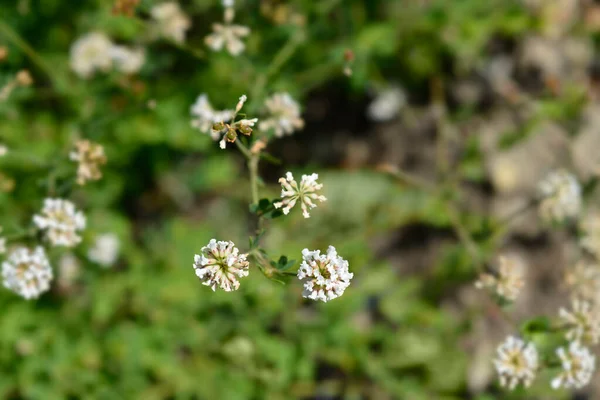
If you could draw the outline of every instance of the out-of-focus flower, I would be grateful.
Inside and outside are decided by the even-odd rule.
[[[500,385],[512,390],[521,382],[525,387],[529,387],[535,378],[538,367],[538,353],[532,342],[528,343],[510,335],[497,349],[497,356],[493,362],[499,375]]]
[[[156,25],[159,32],[163,37],[170,39],[177,43],[182,44],[185,40],[186,31],[191,27],[191,22],[189,18],[181,9],[178,3],[174,2],[166,2],[154,6],[151,10],[151,16],[156,21]]]
[[[23,247],[19,247],[11,251],[6,261],[2,262],[2,273],[3,283],[6,288],[16,293],[26,299],[34,299],[49,289],[53,274],[47,257],[43,248],[39,246],[32,250]]]
[[[120,241],[117,235],[110,233],[104,233],[96,236],[93,246],[89,250],[87,255],[88,255],[89,260],[104,267],[110,267],[116,262],[119,255],[120,247]]]
[[[246,254],[239,254],[239,251],[231,241],[216,241],[216,239],[211,239],[208,245],[203,247],[200,255],[195,255],[193,264],[196,274],[203,284],[210,287],[214,292],[217,286],[226,291],[233,291],[238,289],[240,285],[238,279],[249,275],[249,264],[246,258]]]
[[[245,26],[233,24],[229,24],[213,23],[213,32],[205,38],[206,45],[214,51],[221,51],[224,47],[232,56],[237,56],[243,52],[245,48],[245,44],[241,39],[249,35],[251,30]]]
[[[33,79],[29,71],[27,70],[20,70],[16,75],[15,79],[18,85],[23,86],[29,86],[33,84]]]
[[[83,78],[89,78],[97,71],[101,71],[106,72],[110,70],[112,66],[112,58],[110,54],[113,44],[107,36],[99,32],[91,32],[81,37],[75,41],[71,48],[70,57],[70,63],[71,67],[76,74]]]
[[[348,262],[338,255],[334,246],[329,246],[326,254],[321,255],[320,250],[310,251],[305,248],[302,252],[303,261],[298,270],[297,275],[304,285],[303,297],[326,302],[341,296],[349,285],[354,274],[349,272],[349,266]]]
[[[115,45],[110,48],[110,55],[115,67],[117,70],[126,74],[134,74],[140,71],[145,61],[145,50],[140,48],[132,49],[125,46]]]
[[[99,144],[91,142],[88,140],[80,140],[75,143],[75,150],[70,153],[70,159],[73,161],[78,162],[77,177],[77,182],[79,185],[83,185],[88,181],[93,181],[98,180],[103,176],[99,167],[105,164],[107,160],[105,155],[103,146]]]
[[[0,157],[1,157],[5,156],[8,152],[8,148],[4,145],[0,145]]]
[[[584,347],[579,343],[574,341],[570,343],[567,349],[560,347],[555,351],[561,361],[563,370],[557,377],[552,380],[551,384],[552,388],[557,389],[561,387],[568,389],[580,389],[589,383],[593,375],[595,368],[595,356],[590,352],[588,348]]]
[[[600,299],[600,266],[595,262],[589,262],[582,260],[570,269],[568,269],[565,275],[565,283],[577,297],[595,303]]]
[[[74,204],[68,200],[60,199],[46,198],[44,201],[44,206],[40,214],[34,215],[33,221],[38,228],[46,232],[46,236],[52,245],[57,246],[73,247],[81,242],[81,238],[78,234],[79,231],[85,228],[86,222],[84,214],[76,209]]]
[[[499,266],[496,274],[482,273],[475,285],[478,288],[489,288],[499,296],[510,301],[515,301],[520,293],[524,285],[524,266],[522,260],[515,256],[499,256]]]
[[[596,259],[600,259],[600,214],[596,212],[585,215],[586,216],[581,219],[580,224],[582,235],[579,242],[582,247],[596,257]]]
[[[225,123],[230,121],[234,116],[234,110],[224,110],[218,111],[213,108],[209,101],[207,94],[204,93],[199,96],[191,107],[192,123],[192,127],[199,129],[201,132],[210,133],[211,136],[215,141],[220,139],[221,135],[212,131],[213,125],[217,123]]]
[[[66,253],[59,259],[58,264],[58,277],[57,282],[60,289],[67,291],[72,288],[74,284],[78,278],[80,274],[80,265],[79,261],[76,256],[71,253]]]
[[[600,338],[600,314],[598,309],[588,302],[577,299],[574,299],[572,303],[572,312],[562,307],[559,311],[559,315],[567,330],[566,335],[567,340],[572,341],[576,341],[589,344],[597,344]]]
[[[581,209],[581,187],[575,176],[564,170],[559,170],[551,173],[543,180],[539,183],[538,190],[541,199],[539,207],[540,216],[545,220],[549,222],[561,222],[567,219],[576,217],[579,213]]]
[[[296,130],[304,128],[304,121],[301,117],[300,107],[296,101],[287,93],[276,93],[265,101],[265,107],[269,116],[267,119],[263,119],[260,124],[260,130],[266,130],[273,129],[276,137],[281,137],[285,135],[290,135]]]
[[[302,175],[300,185],[295,181],[291,172],[287,172],[285,177],[280,178],[279,182],[282,186],[281,196],[282,200],[274,203],[274,208],[282,208],[283,212],[286,216],[299,200],[303,214],[306,219],[310,217],[308,210],[317,206],[312,200],[316,200],[323,202],[327,200],[325,197],[316,193],[318,190],[322,189],[323,185],[317,182],[318,174],[314,173],[310,175]]]
[[[391,120],[397,116],[399,112],[406,103],[406,95],[403,89],[397,86],[393,86],[383,90],[377,94],[376,98],[370,103],[367,109],[367,114],[370,119],[376,122],[383,122]]]

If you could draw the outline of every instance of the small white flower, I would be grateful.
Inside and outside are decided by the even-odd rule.
[[[367,109],[367,114],[370,119],[377,122],[383,122],[391,120],[396,117],[401,109],[406,103],[406,93],[399,87],[393,86],[381,91],[377,96],[369,105]]]
[[[83,78],[89,78],[97,71],[101,71],[106,72],[110,70],[112,66],[112,58],[110,54],[113,45],[108,37],[102,33],[98,32],[92,32],[81,37],[73,43],[70,53],[70,63],[71,67],[76,74]]]
[[[574,266],[566,271],[565,278],[566,285],[575,293],[577,297],[596,303],[600,298],[600,266],[595,262],[590,262],[581,260]]]
[[[27,299],[35,299],[50,288],[50,283],[53,277],[52,270],[43,248],[38,246],[33,251],[24,247],[15,248],[9,255],[6,261],[2,263],[2,275],[4,287]]]
[[[46,236],[52,245],[59,246],[72,247],[80,243],[81,237],[76,233],[85,228],[86,222],[84,214],[76,210],[74,204],[68,200],[48,198],[44,200],[44,206],[40,214],[34,215],[33,221],[38,228],[46,231]]]
[[[234,7],[235,0],[222,0],[222,4],[224,8],[230,8]]]
[[[510,335],[497,349],[497,356],[493,362],[499,376],[501,386],[513,390],[518,384],[522,383],[525,387],[529,387],[534,380],[538,367],[538,353],[533,343],[527,343],[522,340]]]
[[[297,276],[304,284],[303,297],[326,302],[341,296],[349,285],[354,274],[349,272],[349,263],[337,254],[335,247],[329,246],[326,255],[321,255],[320,250],[310,251],[307,249],[302,250],[303,261],[298,270]]]
[[[215,23],[213,25],[213,33],[207,36],[205,40],[206,45],[214,51],[220,51],[225,47],[230,54],[234,56],[237,56],[243,52],[245,48],[245,44],[241,39],[249,35],[251,30],[248,27],[244,26],[226,23],[227,24]]]
[[[213,140],[219,140],[221,136],[220,132],[213,132],[212,128],[215,123],[228,122],[234,117],[234,110],[228,110],[216,111],[210,103],[207,95],[203,93],[197,98],[195,103],[191,106],[192,124],[193,127],[198,129],[202,132],[210,134]]]
[[[110,50],[110,55],[117,70],[126,74],[135,74],[141,69],[145,61],[145,50],[140,48],[135,49],[131,49],[127,47],[118,45],[113,45]]]
[[[300,202],[304,217],[309,219],[310,215],[308,210],[317,206],[313,202],[313,200],[317,200],[321,202],[326,201],[325,197],[316,193],[318,190],[322,189],[323,185],[318,183],[317,184],[318,174],[314,173],[310,175],[302,175],[300,185],[295,181],[291,172],[287,172],[285,178],[280,178],[279,182],[282,186],[281,196],[283,201],[273,203],[275,208],[282,208],[284,214],[288,214],[298,201]]]
[[[117,260],[120,249],[120,241],[117,235],[110,233],[104,233],[96,236],[93,246],[89,250],[87,255],[89,260],[104,267],[111,267]]]
[[[77,174],[77,182],[79,185],[83,185],[88,181],[95,181],[101,179],[102,175],[100,168],[102,165],[106,164],[107,159],[102,145],[85,140],[78,140],[75,144],[75,148],[69,155],[70,160],[78,163]]]
[[[496,274],[484,273],[480,275],[479,280],[474,284],[478,288],[490,288],[499,296],[510,301],[515,301],[524,285],[524,266],[521,259],[515,256],[500,256],[498,270]]]
[[[68,290],[73,287],[74,284],[77,280],[80,274],[81,267],[79,261],[76,256],[71,253],[66,253],[59,259],[58,264],[58,280],[57,282],[59,287],[64,290]]]
[[[566,337],[568,341],[575,341],[592,344],[597,344],[600,338],[600,314],[597,308],[592,306],[589,302],[576,299],[572,300],[572,312],[562,307],[559,311],[559,315],[567,330]]]
[[[595,357],[588,349],[575,341],[570,343],[566,350],[562,347],[557,349],[556,352],[561,361],[563,370],[557,377],[552,380],[551,384],[552,388],[557,389],[561,387],[568,389],[580,389],[589,383],[593,375],[595,368]]]
[[[265,131],[273,128],[276,137],[281,137],[285,135],[290,135],[296,130],[304,128],[304,121],[301,117],[301,112],[298,103],[287,93],[276,93],[265,101],[265,107],[268,113],[269,118],[261,120],[260,129]]]
[[[545,220],[551,222],[561,222],[567,219],[576,217],[579,213],[581,208],[581,187],[575,176],[564,170],[558,170],[548,175],[544,180],[540,182],[538,189],[541,200],[539,207],[540,216]]]
[[[157,28],[160,34],[164,37],[172,40],[177,43],[182,44],[185,40],[186,31],[191,27],[191,22],[189,18],[181,9],[178,3],[174,2],[166,2],[154,6],[151,10],[151,16],[156,22]]]
[[[235,109],[235,114],[237,114],[241,109],[247,100],[247,96],[245,94],[241,96],[240,97]]]
[[[1,157],[5,156],[8,152],[8,148],[4,145],[0,145],[0,157]]]
[[[196,274],[203,284],[210,287],[214,292],[217,286],[226,291],[233,291],[238,289],[240,285],[238,279],[249,275],[249,264],[246,258],[246,254],[239,254],[239,251],[231,241],[216,241],[216,239],[211,239],[208,245],[203,247],[200,255],[195,255],[193,264]]]

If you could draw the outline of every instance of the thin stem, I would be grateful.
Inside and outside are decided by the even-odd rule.
[[[259,157],[256,155],[252,155],[248,161],[248,166],[250,177],[251,195],[253,204],[258,204],[259,200],[258,189],[258,167]]]

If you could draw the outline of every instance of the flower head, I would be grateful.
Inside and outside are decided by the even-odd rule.
[[[520,259],[514,256],[500,256],[498,270],[496,274],[484,273],[480,275],[479,280],[474,284],[478,288],[490,288],[499,296],[510,301],[515,301],[524,285],[523,271],[524,267]]]
[[[135,74],[141,69],[145,61],[145,50],[140,48],[135,49],[131,49],[127,47],[118,45],[113,45],[110,50],[110,55],[117,70],[118,70],[126,74]]]
[[[1,157],[5,156],[8,152],[8,147],[4,145],[0,144],[0,157]]]
[[[8,289],[27,299],[35,299],[50,288],[50,283],[53,277],[52,270],[43,248],[39,246],[32,250],[22,247],[15,248],[9,255],[6,261],[2,262],[2,276],[4,286]]]
[[[369,105],[367,109],[367,114],[370,119],[377,122],[383,122],[391,120],[396,117],[401,109],[406,103],[406,93],[399,87],[393,86],[379,92],[377,96]]]
[[[576,217],[579,213],[581,208],[581,187],[575,176],[564,170],[558,170],[548,175],[544,180],[540,182],[538,189],[541,199],[539,207],[540,216],[545,220],[550,222],[554,221],[561,222],[567,219]]]
[[[508,388],[512,391],[520,382],[526,387],[530,386],[535,377],[538,366],[538,353],[533,343],[527,343],[522,340],[510,335],[497,349],[497,357],[493,361],[500,379],[500,385]]]
[[[276,93],[265,101],[265,107],[269,115],[268,119],[263,119],[260,125],[260,130],[266,130],[273,129],[276,137],[281,137],[285,135],[290,135],[296,130],[304,128],[304,121],[301,117],[300,107],[296,101],[287,93]]]
[[[70,53],[70,63],[71,67],[76,74],[83,78],[89,78],[97,71],[101,71],[105,72],[111,69],[112,65],[112,58],[110,53],[113,45],[109,38],[101,32],[92,32],[81,37],[73,43]]]
[[[335,247],[330,245],[325,255],[320,255],[320,250],[310,251],[307,249],[302,250],[303,261],[299,268],[297,275],[300,280],[304,283],[303,297],[326,302],[341,296],[349,285],[354,274],[349,272],[349,263],[337,254]]]
[[[562,307],[559,311],[559,315],[567,330],[566,336],[567,340],[593,344],[597,344],[600,339],[600,314],[597,308],[587,301],[583,301],[575,298],[572,302],[572,312]]]
[[[75,143],[75,150],[70,153],[70,159],[79,163],[77,171],[77,183],[80,185],[84,185],[87,181],[94,180],[99,180],[102,176],[102,174],[99,167],[105,164],[107,159],[105,155],[103,146],[99,144],[91,142],[88,140],[80,140]]]
[[[318,190],[322,189],[323,185],[317,182],[318,174],[314,173],[310,175],[302,175],[300,185],[295,181],[291,172],[287,172],[285,178],[280,178],[279,182],[282,186],[281,196],[283,200],[274,203],[275,208],[282,208],[284,214],[288,214],[299,200],[304,217],[309,219],[310,215],[307,209],[316,207],[312,200],[317,200],[321,202],[326,201],[325,197],[316,193]]]
[[[120,240],[114,233],[106,233],[96,236],[93,246],[89,250],[87,255],[89,260],[104,267],[110,267],[116,262],[119,254],[120,246]]]
[[[551,384],[552,388],[557,389],[561,387],[569,389],[581,389],[590,382],[595,368],[595,356],[590,352],[588,348],[581,346],[580,342],[572,341],[567,349],[561,347],[556,350],[556,353],[560,359],[563,370],[557,377],[552,380]]]
[[[193,117],[192,122],[192,126],[203,132],[210,133],[213,140],[218,140],[221,138],[220,134],[213,134],[212,128],[215,123],[224,123],[230,121],[234,116],[233,110],[227,110],[217,111],[211,105],[207,95],[203,93],[197,98],[195,103],[191,106],[191,113]]]
[[[204,285],[209,286],[214,292],[217,286],[226,291],[233,291],[238,289],[240,284],[238,279],[249,275],[249,265],[245,254],[239,254],[239,251],[231,241],[216,241],[216,239],[211,239],[208,245],[203,247],[200,255],[195,255],[193,266],[198,277],[202,281]]]
[[[84,214],[76,210],[74,204],[68,200],[48,198],[44,202],[44,206],[40,214],[34,215],[33,221],[38,228],[46,231],[46,236],[53,246],[61,246],[72,247],[80,243],[81,239],[77,232],[85,228],[86,222]]]
[[[245,48],[245,44],[241,39],[249,35],[251,30],[245,26],[227,23],[223,24],[219,23],[213,23],[213,32],[205,38],[206,45],[214,51],[220,51],[225,47],[231,55],[236,56],[242,53]]]
[[[166,2],[154,6],[151,10],[151,16],[156,22],[157,29],[162,36],[180,44],[184,42],[186,32],[191,26],[191,22],[189,18],[181,9],[178,3],[174,2]]]
[[[579,298],[587,300],[587,301],[596,302],[600,299],[600,266],[595,262],[590,262],[582,260],[570,269],[568,269],[565,275],[565,283],[575,294]]]

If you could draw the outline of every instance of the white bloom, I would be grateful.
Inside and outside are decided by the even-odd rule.
[[[222,4],[224,8],[229,8],[234,7],[234,0],[222,0]]]
[[[85,228],[86,222],[84,214],[76,210],[74,204],[68,200],[47,198],[44,202],[44,206],[40,214],[34,215],[33,221],[38,228],[46,231],[46,236],[53,246],[60,246],[73,247],[81,241],[81,237],[76,233]]]
[[[114,64],[116,69],[126,74],[135,74],[141,69],[145,61],[145,50],[140,48],[135,49],[131,49],[127,47],[118,45],[113,45],[110,50],[110,55]]]
[[[541,200],[539,207],[540,216],[547,221],[553,221],[560,222],[570,218],[574,218],[579,214],[581,207],[581,187],[575,176],[564,170],[558,170],[550,174],[543,180],[539,184],[538,189]]]
[[[201,132],[210,133],[213,140],[219,140],[221,136],[220,132],[213,132],[212,128],[215,123],[226,122],[230,121],[234,116],[234,110],[228,110],[216,111],[210,103],[207,95],[203,93],[197,98],[195,103],[191,106],[192,124],[193,127],[199,129]]]
[[[497,357],[493,361],[500,379],[500,385],[512,390],[521,383],[526,387],[530,386],[534,379],[538,368],[538,353],[533,343],[527,343],[522,340],[510,335],[497,349]]]
[[[267,119],[262,119],[260,126],[260,130],[265,130],[273,129],[275,136],[280,137],[286,135],[290,135],[296,130],[304,128],[304,121],[301,116],[300,108],[297,102],[287,93],[276,93],[265,101],[265,107],[269,115]]]
[[[326,255],[321,255],[320,250],[310,251],[307,249],[302,250],[303,261],[298,270],[297,275],[300,280],[304,283],[303,297],[326,302],[341,296],[349,285],[354,274],[349,272],[349,263],[337,254],[335,247],[329,246],[328,250]]]
[[[81,37],[72,45],[70,53],[70,63],[71,67],[76,74],[83,78],[90,78],[97,70],[106,72],[112,68],[112,58],[110,54],[113,45],[108,37],[102,33],[96,32],[92,32]]]
[[[568,348],[557,348],[556,353],[561,360],[563,371],[557,377],[552,380],[551,384],[552,388],[557,389],[561,387],[569,389],[581,389],[590,382],[595,368],[595,357],[588,349],[575,341],[570,343]]]
[[[208,245],[203,247],[200,255],[195,255],[193,266],[198,277],[202,281],[204,285],[209,286],[214,292],[217,286],[226,291],[233,291],[238,289],[240,284],[238,279],[249,275],[249,264],[246,258],[246,254],[239,254],[239,251],[231,241],[218,241],[211,239]]]
[[[582,233],[580,244],[583,248],[592,254],[598,259],[600,259],[600,215],[596,212],[581,217],[580,226]]]
[[[0,157],[1,157],[5,156],[8,152],[8,148],[4,145],[0,145]]]
[[[183,13],[178,3],[174,2],[166,2],[155,6],[151,10],[151,16],[156,22],[157,28],[160,34],[164,37],[172,40],[177,43],[182,44],[185,40],[185,35],[187,30],[191,27],[191,23],[189,17]]]
[[[314,173],[310,175],[302,175],[300,185],[295,181],[291,172],[287,172],[285,178],[280,178],[278,182],[282,185],[281,198],[282,196],[282,201],[274,203],[275,208],[279,208],[283,207],[283,213],[287,215],[295,205],[297,201],[300,201],[302,211],[305,218],[311,217],[307,209],[316,207],[312,200],[317,200],[321,202],[326,201],[325,197],[316,193],[319,190],[324,186],[318,183],[317,184],[318,174]]]
[[[102,165],[106,164],[107,159],[102,145],[85,140],[78,140],[75,144],[75,148],[69,155],[70,160],[73,161],[78,162],[77,175],[77,182],[79,185],[83,185],[88,181],[93,181],[101,179],[102,175],[100,168]]]
[[[242,53],[245,49],[245,45],[241,39],[249,35],[251,30],[248,27],[244,26],[226,23],[227,24],[215,23],[213,25],[213,33],[207,36],[205,40],[206,45],[214,51],[220,51],[225,47],[231,55],[236,56]]]
[[[559,316],[567,329],[566,338],[570,341],[575,341],[592,344],[597,344],[600,338],[600,314],[597,308],[592,306],[589,302],[576,299],[572,300],[572,312],[562,307],[559,311]]]
[[[369,105],[367,109],[367,114],[370,119],[377,122],[383,122],[391,120],[396,117],[401,109],[406,103],[406,93],[399,87],[393,86],[379,92],[377,96]]]
[[[111,267],[117,260],[120,249],[120,241],[117,235],[110,233],[104,233],[96,236],[93,246],[89,250],[87,255],[88,255],[89,260],[104,267]]]
[[[64,290],[68,290],[73,287],[73,285],[79,277],[81,268],[79,261],[76,256],[71,253],[66,253],[59,259],[58,264],[58,286]]]
[[[10,290],[27,299],[35,299],[41,294],[49,290],[51,281],[53,277],[53,273],[43,248],[38,246],[33,251],[24,247],[19,247],[13,250],[9,255],[6,261],[2,263],[2,276],[4,286]]]
[[[565,282],[570,289],[580,298],[593,302],[598,302],[600,299],[600,266],[595,262],[592,263],[582,260],[574,266],[566,271],[565,278]]]
[[[240,97],[235,109],[235,113],[237,114],[241,109],[247,100],[247,96],[245,94],[241,96]]]
[[[515,301],[524,285],[524,266],[521,259],[515,256],[500,256],[497,274],[483,273],[475,284],[476,288],[490,288],[499,296],[510,301]]]

